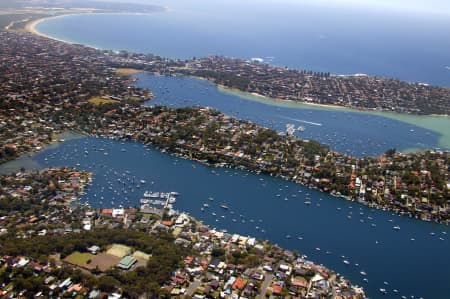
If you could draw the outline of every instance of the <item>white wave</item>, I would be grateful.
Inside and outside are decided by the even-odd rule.
[[[304,120],[298,119],[287,117],[283,117],[283,118],[298,122],[303,123],[309,124],[317,126],[321,126],[324,124],[313,122],[312,122]]]

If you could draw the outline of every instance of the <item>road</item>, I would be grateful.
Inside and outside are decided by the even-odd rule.
[[[261,286],[261,290],[259,295],[258,295],[257,299],[264,299],[265,297],[266,291],[274,277],[272,274],[268,273],[266,273],[265,278]]]
[[[194,281],[190,283],[188,290],[186,291],[186,295],[191,296],[193,295],[195,291],[200,285],[201,281],[199,280],[194,279]]]

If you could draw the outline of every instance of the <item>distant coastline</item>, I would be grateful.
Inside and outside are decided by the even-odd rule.
[[[445,129],[446,125],[446,122],[450,122],[450,116],[443,114],[441,115],[437,114],[422,116],[392,112],[371,110],[367,109],[357,109],[336,105],[322,104],[303,102],[297,102],[289,100],[284,100],[273,98],[269,98],[260,94],[243,92],[239,90],[216,84],[221,91],[227,93],[232,93],[248,100],[261,101],[278,106],[279,105],[295,106],[301,108],[333,110],[347,111],[351,112],[373,114],[379,115],[411,124],[439,133],[441,137],[439,140],[439,146],[446,148],[450,148],[450,133]],[[25,26],[25,30],[33,34],[43,37],[70,44],[76,44],[78,43],[64,39],[45,34],[37,30],[36,26],[42,22],[52,19],[60,18],[73,15],[90,14],[105,14],[106,12],[79,11],[72,13],[67,13],[46,17],[31,21]],[[97,49],[101,49],[93,45],[84,44],[85,46]],[[119,14],[142,14],[126,12],[123,13],[119,12]],[[170,11],[166,6],[165,11]],[[205,79],[197,77],[196,78],[205,80]]]
[[[56,16],[52,16],[46,17],[31,21],[25,25],[25,31],[26,31],[39,36],[55,40],[66,43],[72,44],[74,43],[67,40],[61,39],[45,34],[41,32],[36,29],[36,26],[42,22],[50,19],[54,19],[72,15],[84,14],[82,13],[68,13],[66,14],[61,14]]]
[[[36,26],[43,22],[53,19],[61,18],[69,16],[93,14],[121,14],[138,15],[142,15],[151,14],[154,12],[104,12],[87,10],[85,11],[79,11],[63,13],[56,15],[40,18],[29,22],[25,25],[24,29],[28,32],[39,36],[58,41],[70,44],[81,44],[76,42],[61,38],[58,38],[51,35],[45,34],[39,31]],[[97,49],[103,49],[95,45],[82,44],[86,46]],[[161,8],[165,12],[170,11],[170,7],[165,6]],[[110,50],[109,48],[104,50]]]

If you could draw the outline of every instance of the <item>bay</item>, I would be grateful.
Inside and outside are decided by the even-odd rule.
[[[219,88],[214,83],[189,77],[173,77],[157,76],[147,73],[140,73],[135,75],[138,80],[136,86],[151,89],[155,97],[146,105],[162,105],[174,107],[197,106],[207,106],[215,108],[223,113],[253,122],[285,133],[287,124],[294,124],[296,128],[302,127],[305,131],[296,131],[296,135],[302,138],[315,140],[328,145],[334,150],[354,156],[377,156],[392,148],[402,151],[420,150],[437,148],[450,149],[450,138],[448,128],[450,128],[450,117],[433,117],[438,121],[443,123],[445,127],[435,126],[427,127],[424,123],[430,118],[423,116],[407,116],[400,120],[395,119],[399,115],[359,112],[347,109],[328,109],[283,101],[277,101]]]
[[[30,157],[27,164],[34,167],[71,166],[96,172],[94,182],[83,199],[97,207],[125,206],[137,204],[144,190],[181,192],[176,208],[185,211],[214,227],[270,240],[284,247],[297,250],[339,272],[364,287],[371,298],[380,298],[379,288],[387,288],[389,298],[407,297],[446,298],[450,291],[450,261],[447,256],[450,246],[448,239],[449,228],[394,215],[346,201],[282,180],[229,169],[215,169],[164,154],[139,144],[91,138],[68,141]],[[103,15],[78,15],[49,19],[37,25],[37,30],[57,38],[107,49],[149,52],[172,58],[186,58],[216,54],[244,58],[259,57],[272,64],[341,74],[352,73],[366,73],[434,84],[450,86],[450,39],[444,38],[450,34],[449,19],[369,11],[313,7],[249,5],[233,0],[225,3],[194,8],[187,4],[173,7],[166,13],[146,15],[117,14]],[[402,150],[439,147],[448,148],[448,118],[418,118],[385,114],[381,115],[301,107],[288,103],[272,102],[227,90],[221,90],[207,82],[189,78],[167,78],[141,74],[138,85],[151,86],[157,98],[148,104],[165,104],[175,106],[208,105],[226,113],[282,131],[287,122],[306,127],[301,137],[316,139],[340,151],[355,155],[377,155],[392,146]],[[368,284],[363,281],[360,271],[367,272]],[[211,205],[203,213],[200,209],[205,202]],[[220,209],[221,203],[230,206],[228,211]],[[303,204],[307,196],[311,199],[311,205]],[[146,184],[136,187],[139,180],[145,180]],[[392,228],[396,225],[402,228],[398,231]],[[345,258],[351,265],[343,264]]]
[[[448,227],[390,214],[325,194],[288,181],[232,169],[211,168],[198,163],[174,157],[138,143],[86,137],[71,140],[60,143],[29,157],[35,167],[68,166],[95,172],[93,183],[87,190],[81,202],[88,202],[95,207],[137,206],[145,191],[175,191],[181,193],[174,208],[189,213],[212,227],[269,240],[284,247],[298,251],[318,263],[324,264],[364,287],[371,298],[379,298],[379,288],[386,288],[388,292],[387,298],[398,298],[402,295],[429,298],[445,298],[450,291],[450,261],[448,257],[450,246]],[[368,283],[364,282],[360,271],[367,272]],[[221,204],[226,204],[230,210],[221,209]],[[309,206],[303,202],[308,198],[312,201]],[[205,202],[210,207],[201,210]],[[397,231],[392,228],[397,225],[402,229]],[[7,163],[0,167],[10,169]],[[348,260],[350,264],[346,265],[343,260]],[[396,295],[394,289],[400,291]]]

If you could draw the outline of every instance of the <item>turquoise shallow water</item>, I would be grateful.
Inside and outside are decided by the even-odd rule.
[[[102,139],[87,138],[69,141],[33,156],[27,166],[69,165],[95,171],[94,183],[83,200],[95,206],[129,205],[137,203],[145,190],[162,191],[177,191],[182,193],[175,207],[188,212],[214,227],[268,239],[288,248],[297,249],[314,260],[336,270],[366,288],[371,298],[380,298],[379,287],[388,289],[388,298],[398,298],[402,295],[429,298],[447,298],[450,290],[449,228],[393,215],[334,198],[289,182],[228,169],[214,169],[167,155],[135,143],[123,143]],[[108,49],[123,49],[152,53],[174,58],[220,54],[243,58],[260,57],[272,64],[337,73],[367,73],[450,86],[450,38],[449,19],[433,19],[422,16],[414,17],[376,12],[323,9],[314,8],[250,6],[233,1],[233,5],[219,5],[220,11],[212,5],[198,9],[177,6],[168,13],[145,15],[94,15],[72,16],[44,21],[36,27],[39,31],[62,39]],[[394,146],[400,149],[439,147],[446,124],[437,130],[409,121],[402,122],[380,116],[342,111],[299,108],[269,104],[218,91],[216,87],[206,82],[188,78],[166,78],[141,74],[138,85],[152,88],[157,98],[148,104],[166,104],[172,106],[209,105],[229,114],[280,130],[288,123],[304,126],[303,137],[317,139],[341,151],[356,155],[376,155]],[[368,283],[363,281],[359,271],[367,272]],[[199,209],[206,201],[211,207],[204,212]],[[309,207],[303,203],[308,195],[313,203]],[[231,208],[228,212],[219,207],[224,202]],[[142,179],[147,183],[137,188],[136,182]],[[400,232],[392,230],[395,225],[401,226]],[[351,265],[344,265],[343,259],[349,260]]]
[[[181,194],[175,208],[189,213],[213,227],[269,240],[287,248],[298,250],[316,262],[324,264],[365,287],[371,298],[380,298],[378,288],[387,288],[389,293],[385,298],[398,298],[402,295],[437,299],[446,298],[450,291],[450,261],[448,257],[450,228],[390,214],[330,196],[287,181],[230,169],[210,168],[200,164],[174,157],[136,143],[92,138],[82,138],[65,142],[29,157],[37,167],[60,166],[70,166],[95,172],[94,180],[83,199],[96,207],[128,206],[138,204],[145,190],[160,191],[176,191]],[[368,283],[364,282],[360,271],[366,271]],[[205,202],[211,206],[202,213],[201,208]],[[230,207],[228,211],[219,208],[222,203]],[[312,205],[303,204],[307,197],[311,199]],[[397,225],[402,228],[399,232],[392,228]],[[350,265],[343,264],[344,259],[349,261]],[[139,184],[140,180],[145,180],[145,184]],[[400,292],[395,296],[394,288]],[[212,202],[208,197],[215,197]]]
[[[164,105],[176,107],[191,106],[209,106],[229,115],[244,119],[284,132],[287,124],[293,124],[297,127],[304,127],[304,132],[297,131],[296,135],[306,139],[312,139],[331,146],[335,150],[355,156],[374,156],[382,154],[388,149],[394,147],[401,151],[412,148],[421,149],[427,149],[441,147],[439,140],[441,135],[437,132],[412,124],[375,114],[371,114],[335,109],[317,109],[303,105],[262,100],[255,97],[224,91],[208,81],[184,77],[172,77],[156,76],[146,73],[141,73],[136,75],[138,79],[137,86],[152,90],[155,96],[154,100],[149,101],[147,105]]]

